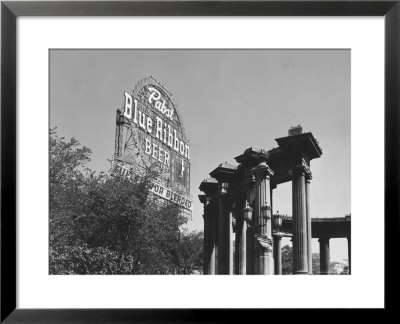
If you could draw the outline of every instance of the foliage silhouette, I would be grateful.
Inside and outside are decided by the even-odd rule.
[[[49,154],[49,274],[169,274],[188,273],[201,266],[202,244],[202,233],[189,233],[180,229],[188,220],[176,205],[155,196],[150,191],[153,182],[158,176],[157,168],[148,168],[139,175],[134,175],[129,178],[120,174],[116,167],[111,168],[109,172],[96,173],[85,167],[90,160],[91,150],[73,138],[68,141],[58,136],[55,129],[50,129]]]

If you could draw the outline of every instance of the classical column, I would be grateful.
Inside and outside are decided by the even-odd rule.
[[[282,275],[282,264],[281,245],[281,241],[282,237],[280,234],[276,234],[273,238],[274,238],[274,260],[275,270],[274,268],[275,275]]]
[[[254,213],[255,187],[256,180],[254,175],[251,175],[251,179],[249,185],[249,190],[247,194],[247,200],[251,208],[251,218],[247,221],[246,248],[246,274],[255,274],[254,262],[255,256],[255,244],[254,231],[255,217],[253,217]]]
[[[213,220],[213,226],[214,236],[213,234],[214,240],[214,257],[212,258],[214,261],[214,274],[219,274],[218,260],[219,256],[218,250],[219,238],[219,216],[218,214],[219,210],[220,209],[216,208],[216,216]]]
[[[218,183],[216,179],[212,178],[209,178],[201,182],[199,189],[205,193],[204,195],[199,195],[199,199],[204,205],[204,274],[208,274],[213,275],[217,272],[216,265],[217,267],[216,259],[218,240],[217,226],[218,216],[218,206],[217,195]]]
[[[246,222],[244,218],[244,211],[243,214],[240,220],[240,226],[238,230],[240,229],[240,234],[238,242],[239,242],[238,257],[239,255],[239,269],[238,273],[241,275],[245,275],[246,273],[246,244],[247,236],[246,238],[247,230],[247,226]]]
[[[203,218],[204,222],[204,229],[203,250],[203,273],[204,275],[208,274],[209,270],[210,252],[210,216],[208,213],[210,198],[205,195],[198,195],[199,199],[202,204],[203,202],[204,210]]]
[[[305,186],[306,196],[306,209],[307,225],[308,247],[307,251],[308,257],[308,270],[310,275],[312,275],[312,222],[310,210],[310,183],[311,177],[309,174],[306,178]]]
[[[321,238],[319,239],[320,247],[320,274],[323,275],[329,275],[330,261],[330,255],[329,238]]]
[[[215,275],[216,255],[216,238],[217,240],[216,231],[216,222],[218,218],[217,212],[219,211],[215,207],[215,202],[213,198],[206,195],[199,195],[200,200],[204,205],[204,216],[203,214],[204,222],[204,237],[203,246],[204,244],[203,253],[203,272],[205,275],[210,274]]]
[[[228,196],[227,198],[228,183],[224,182],[218,182],[218,199],[219,209],[218,218],[219,218],[218,227],[218,274],[229,274],[229,266],[230,258],[229,254],[230,248],[230,238],[231,240],[230,231],[231,233],[230,226],[231,228],[230,219],[230,210],[228,207]]]
[[[293,220],[293,274],[308,274],[308,239],[306,206],[305,171],[302,166],[291,171],[293,177],[292,182],[292,198]]]
[[[255,238],[254,237],[254,232],[253,230],[254,228],[252,224],[254,221],[253,219],[248,225],[246,237],[246,274],[255,274],[255,270],[254,266],[255,262],[254,263],[255,253],[254,242]]]
[[[208,269],[207,274],[211,275],[215,275],[215,257],[216,259],[215,252],[216,249],[215,242],[216,237],[215,232],[215,218],[210,218],[210,224],[209,229],[210,227],[209,235],[210,241],[209,239],[210,244],[209,249],[209,260],[208,264],[209,268]]]
[[[208,221],[209,227],[209,231],[208,240],[209,244],[208,261],[209,259],[208,266],[209,264],[208,273],[210,275],[215,275],[216,273],[216,253],[217,243],[216,245],[217,239],[217,229],[216,225],[218,217],[217,212],[217,211],[214,205],[210,203],[208,207],[207,213],[209,222]]]
[[[252,208],[251,208],[246,199],[245,206],[241,214],[240,221],[240,228],[239,247],[238,251],[239,259],[239,272],[237,272],[241,275],[246,275],[247,255],[246,251],[247,247],[246,248],[247,238],[247,227],[248,229],[247,223],[251,220],[252,214]]]
[[[351,237],[349,237],[351,236],[347,237],[348,249],[348,262],[349,276],[351,273]]]
[[[204,221],[204,229],[203,250],[203,274],[205,275],[209,274],[210,256],[209,251],[210,253],[210,230],[209,217],[206,212],[206,208],[204,208],[204,213],[203,217]]]
[[[234,240],[235,244],[234,251],[235,249],[234,260],[234,274],[239,276],[240,272],[240,248],[241,228],[241,214],[240,212],[236,212],[236,217],[233,221],[233,231],[235,239]]]
[[[244,219],[242,220],[241,233],[239,247],[239,274],[242,275],[246,275],[246,242],[247,236],[246,238],[247,230],[247,223]]]
[[[273,175],[273,171],[268,166],[265,161],[260,163],[260,164],[251,170],[255,175],[256,179],[255,192],[255,211],[254,215],[255,219],[255,230],[256,244],[257,246],[256,251],[255,270],[257,274],[274,275],[273,245],[272,238],[272,219],[270,185],[270,176]]]
[[[217,263],[218,270],[218,274],[229,274],[232,272],[230,266],[232,259],[230,255],[232,251],[232,230],[230,200],[228,196],[228,185],[232,180],[236,171],[236,167],[226,163],[222,163],[210,173],[211,177],[217,180],[217,185],[218,211],[218,242],[217,255],[218,265]]]
[[[229,258],[228,271],[229,275],[233,275],[233,220],[234,208],[232,208],[229,214],[229,218],[228,222],[229,227],[228,236],[228,253],[227,251]]]

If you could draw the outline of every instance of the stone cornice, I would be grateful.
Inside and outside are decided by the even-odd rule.
[[[323,222],[327,223],[334,222],[351,222],[351,218],[347,216],[343,217],[339,217],[323,218],[311,218],[312,222]],[[287,221],[292,221],[292,217],[290,216],[282,216],[282,220]]]
[[[268,159],[269,154],[266,150],[262,149],[258,149],[251,147],[244,151],[244,153],[236,157],[235,158],[236,161],[241,164],[248,168],[251,168],[264,161],[267,161]]]
[[[217,180],[213,178],[208,178],[204,180],[200,183],[199,189],[202,191],[208,196],[211,196],[209,197],[215,196],[217,192],[218,184]]]
[[[308,157],[311,160],[315,158],[319,158],[322,154],[322,149],[320,146],[318,141],[316,140],[311,132],[304,133],[275,139],[279,146],[280,147],[291,155],[295,154],[296,155],[300,153],[305,153]]]
[[[331,218],[311,218],[312,230],[312,237],[317,238],[325,236],[328,236],[332,238],[344,238],[351,235],[351,219],[348,217],[335,217]],[[273,232],[279,231],[286,233],[292,233],[293,225],[293,221],[292,217],[286,216],[282,216],[282,225],[278,228],[272,224],[273,228]]]
[[[210,171],[210,176],[214,178],[219,182],[228,182],[232,181],[234,175],[237,167],[233,165],[226,163],[222,163],[215,169],[211,172]]]

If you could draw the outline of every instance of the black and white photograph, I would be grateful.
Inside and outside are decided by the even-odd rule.
[[[351,275],[351,49],[71,49],[49,49],[49,275]]]
[[[134,322],[229,322],[266,314],[275,309],[389,309],[397,306],[390,294],[398,281],[391,252],[398,234],[399,71],[399,1],[250,1],[62,1],[28,1],[6,0],[1,5],[1,160],[1,322],[129,323]]]

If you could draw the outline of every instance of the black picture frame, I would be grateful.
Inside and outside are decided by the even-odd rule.
[[[17,40],[16,19],[20,16],[385,16],[385,22],[385,196],[385,310],[394,309],[397,305],[391,294],[398,285],[398,276],[391,266],[395,261],[397,255],[395,238],[399,236],[399,161],[400,149],[399,145],[400,69],[400,0],[390,1],[383,0],[377,1],[276,1],[271,0],[259,1],[165,1],[31,1],[1,1],[1,8],[1,296],[1,322],[10,323],[76,323],[99,322],[105,323],[116,322],[219,322],[234,321],[238,310],[213,310],[211,315],[203,310],[127,309],[16,309],[16,207],[16,138],[17,134],[16,115],[16,48]],[[242,312],[262,312],[259,310],[239,310]],[[373,177],[374,166],[371,166],[371,173],[366,177]],[[371,244],[373,244],[373,233],[371,233]]]

